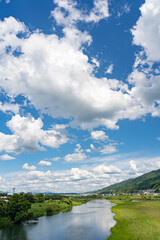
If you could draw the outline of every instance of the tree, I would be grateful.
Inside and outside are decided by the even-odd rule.
[[[29,193],[25,194],[24,195],[25,199],[31,203],[34,203],[35,201],[35,199],[33,195]]]
[[[38,193],[38,195],[37,193],[35,197],[36,201],[36,202],[41,203],[44,201],[44,197],[42,193]]]
[[[53,211],[52,207],[48,206],[46,209],[46,215],[49,216],[53,215],[54,211]]]
[[[31,203],[28,201],[26,199],[24,195],[15,194],[9,198],[9,202],[7,204],[6,210],[7,214],[11,219],[14,223],[22,222],[28,220],[30,218],[30,214],[28,212],[31,206]]]
[[[0,199],[0,217],[4,217],[6,214],[6,202],[2,199]]]

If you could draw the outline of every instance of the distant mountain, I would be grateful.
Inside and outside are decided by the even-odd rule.
[[[109,186],[97,191],[97,193],[103,194],[108,193],[119,193],[117,192],[131,193],[136,192],[140,190],[154,189],[155,190],[160,191],[160,168],[159,170],[153,171],[142,175],[136,178],[131,179],[115,184]]]

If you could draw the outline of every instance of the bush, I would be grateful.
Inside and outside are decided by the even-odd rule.
[[[53,215],[53,213],[54,213],[52,208],[51,207],[47,207],[46,210],[46,215],[49,216]]]

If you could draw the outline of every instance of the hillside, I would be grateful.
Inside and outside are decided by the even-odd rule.
[[[108,193],[129,192],[136,192],[140,190],[145,190],[149,189],[160,190],[160,168],[159,170],[153,171],[142,175],[136,178],[127,180],[124,181],[116,184],[111,185],[107,187],[97,191],[97,193]]]

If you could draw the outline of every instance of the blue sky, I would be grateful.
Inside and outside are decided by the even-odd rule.
[[[0,7],[0,191],[11,191],[14,186],[17,192],[26,191],[77,192],[92,191],[129,178],[135,177],[152,170],[160,169],[160,82],[159,78],[160,74],[160,2],[156,0],[137,1],[125,0],[118,1],[112,0],[95,0],[91,1],[77,0],[9,0],[0,0]]]

